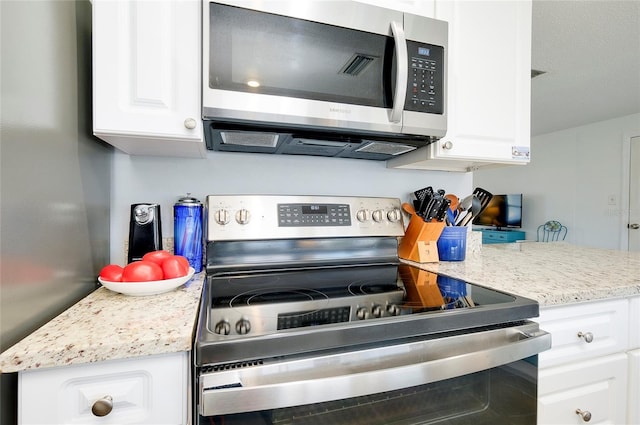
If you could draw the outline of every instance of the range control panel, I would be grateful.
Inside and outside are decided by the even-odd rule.
[[[382,236],[404,236],[404,226],[400,200],[396,198],[311,196],[272,195],[209,195],[206,199],[205,225],[207,241],[284,239],[295,238]]]
[[[290,226],[294,227],[303,226],[351,226],[351,219],[350,208],[348,204],[278,204],[278,220],[279,226]]]

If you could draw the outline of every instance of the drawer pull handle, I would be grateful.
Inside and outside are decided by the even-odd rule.
[[[590,412],[588,411],[583,411],[579,409],[576,409],[576,414],[578,414],[582,418],[584,422],[588,422],[590,421],[592,416]]]
[[[580,338],[584,338],[585,342],[587,343],[591,343],[593,340],[593,334],[590,332],[582,333],[584,332],[578,332],[577,335]]]
[[[100,399],[96,401],[93,405],[91,410],[94,415],[100,417],[106,416],[112,411],[113,407],[113,401],[112,397],[107,395]]]

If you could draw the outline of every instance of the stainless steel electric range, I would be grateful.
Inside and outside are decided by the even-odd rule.
[[[529,319],[538,316],[538,305],[535,301],[483,286],[419,270],[398,261],[398,240],[405,233],[399,199],[364,197],[210,195],[205,203],[206,277],[194,347],[194,413],[198,424],[389,424],[536,423],[537,353],[550,348],[550,336]],[[425,291],[436,292],[436,303],[421,296]],[[426,273],[428,278],[417,281],[414,277]]]

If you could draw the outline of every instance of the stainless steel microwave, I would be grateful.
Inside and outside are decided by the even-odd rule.
[[[448,26],[446,22],[352,1],[312,0],[299,1],[273,0],[224,0],[203,2],[203,115],[206,144],[210,150],[309,155],[384,160],[424,146],[444,136],[447,123],[447,58]]]

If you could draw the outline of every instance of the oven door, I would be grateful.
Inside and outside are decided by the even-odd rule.
[[[551,336],[538,328],[537,323],[527,322],[517,326],[446,335],[442,337],[407,341],[400,344],[364,348],[354,351],[320,354],[311,357],[264,360],[206,368],[200,371],[198,382],[200,424],[212,424],[373,424],[484,423],[512,423],[513,417],[519,417],[519,423],[536,423],[537,354],[551,347]]]
[[[203,1],[203,118],[226,123],[259,123],[286,128],[303,126],[344,131],[353,130],[400,134],[404,133],[442,137],[446,131],[445,94],[447,23],[351,1],[333,2],[306,0],[302,8],[299,1],[272,1],[250,2],[233,0]],[[403,124],[412,130],[403,130]]]

